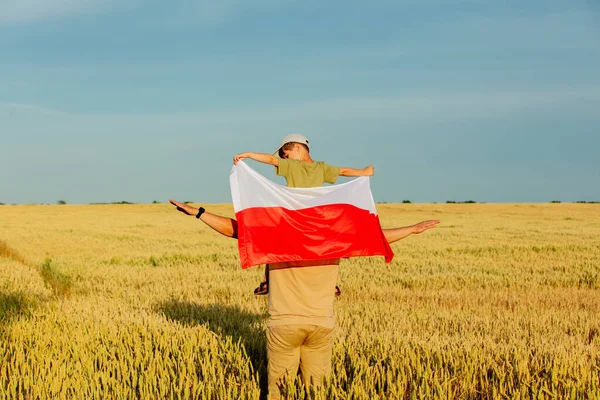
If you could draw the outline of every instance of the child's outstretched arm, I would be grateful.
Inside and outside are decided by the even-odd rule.
[[[246,158],[249,158],[256,161],[267,164],[275,166],[279,166],[279,159],[271,154],[264,153],[244,152],[234,156],[233,161],[234,164],[237,164],[237,162]]]
[[[345,168],[340,168],[340,172],[339,175],[342,176],[348,177],[367,176],[372,176],[374,173],[374,167],[372,166],[368,166],[363,169]]]

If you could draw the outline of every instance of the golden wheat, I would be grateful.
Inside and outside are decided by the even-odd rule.
[[[262,268],[240,270],[236,241],[219,236],[196,219],[183,216],[170,205],[0,206],[0,398],[201,399],[257,399],[266,394],[265,297],[255,297],[251,292],[261,279]],[[392,245],[397,257],[388,265],[380,257],[343,260],[338,283],[344,293],[336,302],[337,331],[331,380],[313,397],[321,399],[520,398],[600,398],[600,204],[504,204],[384,205],[377,206],[384,227],[405,225],[431,218],[443,220],[438,228]],[[304,398],[304,388],[294,379],[286,387],[288,399]],[[229,205],[214,205],[210,211],[233,215]]]

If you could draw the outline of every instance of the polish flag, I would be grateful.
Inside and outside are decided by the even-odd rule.
[[[275,183],[265,178],[242,161],[231,169],[230,182],[234,209],[238,225],[238,244],[242,268],[269,263],[297,261],[310,261],[361,256],[384,256],[387,263],[393,259],[393,253],[383,234],[370,189],[368,177],[360,177],[347,183],[315,188],[289,188]]]

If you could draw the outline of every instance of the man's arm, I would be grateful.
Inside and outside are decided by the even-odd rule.
[[[345,168],[340,168],[340,171],[339,175],[342,176],[348,177],[369,176],[373,176],[374,172],[374,167],[372,166],[368,166],[363,169]]]
[[[393,243],[406,237],[412,234],[419,234],[427,230],[435,227],[441,221],[437,220],[426,220],[428,221],[423,221],[414,225],[396,228],[388,229],[382,229],[385,237],[389,244]]]
[[[205,211],[201,216],[200,219],[215,231],[227,237],[237,239],[238,235],[238,224],[236,220],[231,218],[219,216]],[[437,220],[427,220],[414,225],[396,228],[386,229],[382,229],[385,237],[389,244],[402,239],[412,234],[419,234],[427,230],[435,227],[441,221]],[[170,199],[170,203],[177,207],[177,210],[189,215],[196,216],[199,209],[183,203]]]
[[[279,166],[279,159],[271,154],[264,153],[244,152],[246,153],[241,153],[234,156],[233,161],[234,164],[237,164],[237,162],[246,158],[249,158],[256,161],[267,164],[275,166]]]
[[[219,216],[205,211],[200,217],[201,220],[214,230],[227,237],[237,239],[238,231],[238,225],[236,220],[226,217]],[[199,209],[186,204],[174,200],[170,200],[170,203],[177,207],[177,210],[182,212],[185,214],[195,216],[198,214]]]

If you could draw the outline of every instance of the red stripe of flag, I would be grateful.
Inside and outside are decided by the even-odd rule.
[[[390,262],[393,257],[393,253],[381,229],[378,216],[366,210],[347,204],[330,204],[297,210],[291,210],[280,207],[252,207],[236,212],[238,223],[238,244],[242,267],[245,268],[256,265],[279,262],[321,260],[359,256],[373,256],[380,255],[385,257],[386,262]]]

